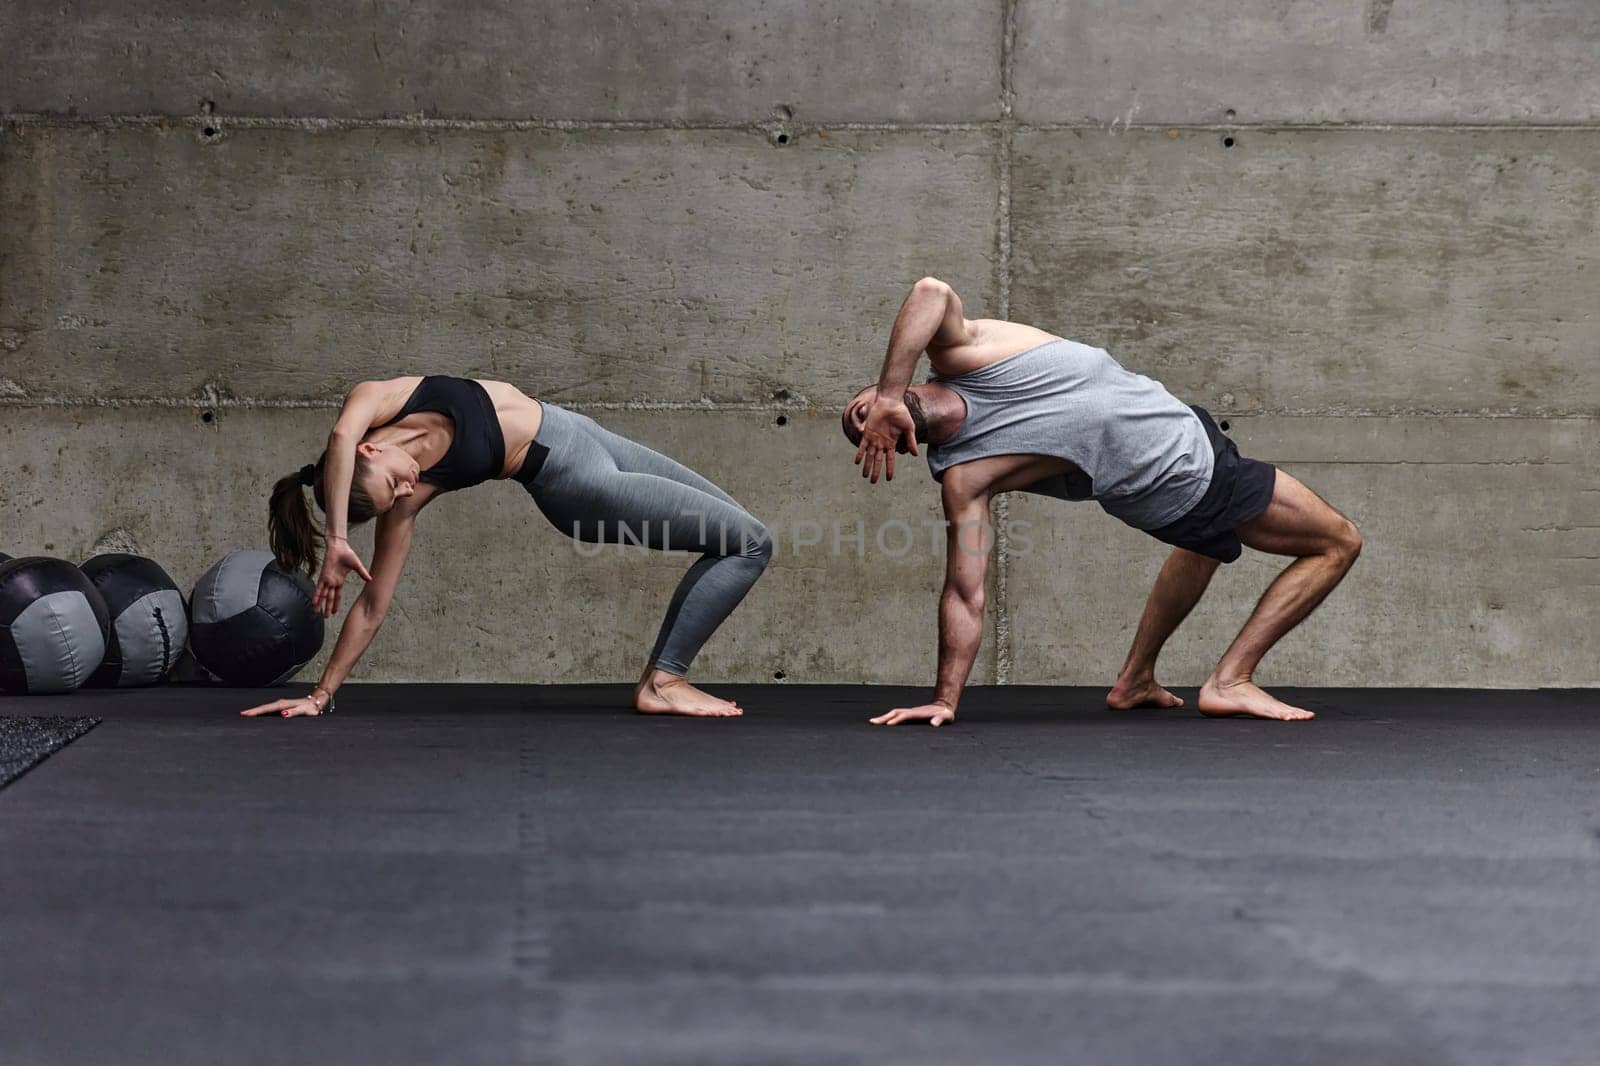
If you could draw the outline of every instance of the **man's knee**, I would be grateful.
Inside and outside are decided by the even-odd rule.
[[[1347,568],[1353,564],[1362,552],[1363,538],[1355,524],[1346,518],[1342,518],[1335,535],[1333,554]]]

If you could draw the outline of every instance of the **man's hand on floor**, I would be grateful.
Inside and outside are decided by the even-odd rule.
[[[932,703],[910,708],[898,708],[869,720],[873,725],[897,725],[905,722],[926,721],[932,726],[937,727],[955,719],[955,709],[941,703]]]

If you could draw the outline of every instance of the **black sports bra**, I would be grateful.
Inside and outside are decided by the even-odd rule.
[[[397,415],[383,425],[390,425],[417,411],[439,413],[449,417],[454,426],[451,444],[439,461],[421,473],[420,479],[448,491],[469,487],[500,476],[505,460],[504,436],[492,401],[484,387],[475,380],[444,376],[425,376]]]

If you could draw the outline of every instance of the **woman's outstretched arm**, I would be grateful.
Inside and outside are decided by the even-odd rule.
[[[312,716],[322,713],[377,634],[391,604],[412,545],[417,507],[397,507],[379,516],[376,525],[375,548],[371,582],[366,585],[343,623],[332,654],[315,689],[308,697],[279,700],[243,711],[243,716],[259,716],[277,713],[285,717]]]

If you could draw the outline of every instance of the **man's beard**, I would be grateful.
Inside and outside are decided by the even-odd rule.
[[[927,419],[919,397],[914,393],[908,391],[905,396],[905,404],[912,419],[918,441],[921,442],[927,440]]]

